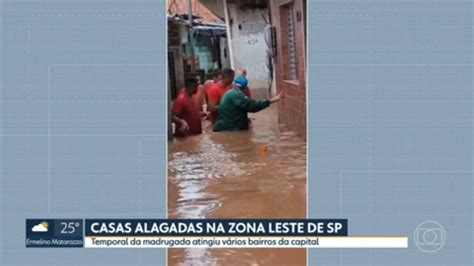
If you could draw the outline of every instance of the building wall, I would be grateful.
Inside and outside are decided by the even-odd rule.
[[[247,77],[254,96],[257,98],[264,98],[268,96],[269,76],[269,71],[266,65],[266,54],[267,46],[264,37],[264,30],[267,25],[268,13],[268,9],[250,9],[242,10],[237,3],[228,3],[229,15],[229,19],[231,22],[232,48],[233,48],[234,66],[236,70],[243,68],[247,70]]]
[[[210,38],[201,36],[194,39],[194,54],[198,56],[199,56],[199,65],[195,67],[199,68],[197,69],[202,69],[207,71],[211,71],[214,67],[214,61],[212,49],[212,45],[213,45]]]
[[[199,62],[198,69],[203,69],[207,73],[211,72],[221,64],[223,68],[229,68],[230,66],[228,55],[227,38],[223,37],[215,38],[210,38],[204,34],[194,39],[194,52],[199,58]]]
[[[284,91],[286,97],[278,104],[279,122],[280,122],[306,140],[306,103],[306,58],[305,47],[306,43],[305,38],[305,7],[303,0],[279,0],[277,1],[271,1],[270,11],[271,17],[271,22],[276,28],[277,54],[274,60],[276,89],[278,91]],[[286,9],[289,5],[293,5],[294,28],[295,32],[296,60],[297,78],[291,81],[288,75],[290,66],[287,18]]]
[[[228,45],[228,39],[226,38],[220,38],[220,48],[221,62],[222,68],[230,68],[229,50]]]
[[[183,42],[187,42],[186,34],[187,30],[186,26],[173,22],[168,22],[168,51],[173,53],[174,58],[173,58],[175,77],[176,86],[176,90],[178,90],[184,86],[184,73],[183,54],[184,52],[182,48]],[[177,92],[173,93],[170,94],[176,95]]]

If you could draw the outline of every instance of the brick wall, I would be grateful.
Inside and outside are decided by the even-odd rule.
[[[274,61],[275,69],[276,91],[284,91],[286,96],[278,105],[279,122],[283,124],[289,129],[293,131],[306,140],[306,65],[305,56],[306,58],[305,47],[306,43],[305,38],[305,0],[275,0],[271,2],[270,10],[271,22],[276,28],[277,38],[277,55]],[[294,28],[296,53],[296,79],[292,81],[289,75],[290,69],[288,26],[288,8],[292,5],[292,11],[294,24]]]

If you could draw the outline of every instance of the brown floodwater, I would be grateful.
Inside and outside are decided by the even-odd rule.
[[[278,125],[276,108],[271,108],[249,116],[255,118],[251,130],[244,132],[229,132],[213,133],[209,124],[205,123],[204,134],[183,139],[176,139],[169,142],[168,154],[168,218],[248,218],[306,218],[306,143],[291,132]],[[196,248],[192,249],[168,249],[168,266],[179,265],[306,265],[306,249],[274,249],[267,248],[253,249],[215,249]]]

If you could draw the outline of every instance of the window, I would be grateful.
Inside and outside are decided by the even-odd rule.
[[[293,1],[282,1],[280,3],[280,14],[281,42],[282,42],[280,47],[281,51],[281,57],[284,75],[284,79],[287,81],[298,82],[298,62],[296,42],[296,30],[295,32],[296,25],[294,11],[294,6]]]
[[[288,36],[288,55],[289,75],[289,79],[293,80],[297,80],[297,61],[296,48],[295,27],[295,23],[293,9],[293,4],[288,4],[285,9],[286,13],[285,15],[286,19]]]

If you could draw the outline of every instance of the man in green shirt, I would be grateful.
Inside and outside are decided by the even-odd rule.
[[[243,92],[247,87],[248,82],[246,78],[239,76],[234,81],[234,87],[225,93],[221,100],[219,108],[219,113],[213,128],[214,132],[223,131],[232,131],[247,130],[249,127],[249,123],[247,113],[250,112],[257,112],[267,108],[271,104],[279,101],[283,96],[282,92],[278,93],[275,97],[265,100],[255,100],[247,97]]]

